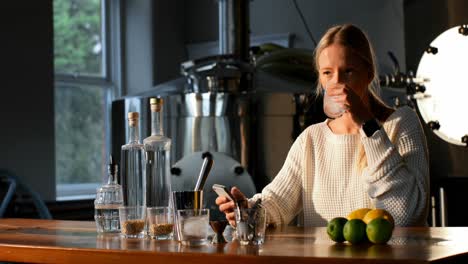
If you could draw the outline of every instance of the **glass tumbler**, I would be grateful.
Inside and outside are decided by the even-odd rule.
[[[324,112],[328,117],[333,119],[336,118],[341,117],[346,110],[346,109],[343,105],[338,103],[334,100],[334,96],[329,96],[326,92],[326,90],[324,90],[324,94],[323,103]]]
[[[172,239],[173,235],[174,227],[173,215],[171,207],[147,207],[147,220],[148,234],[151,238],[159,240],[167,240]]]
[[[204,245],[208,242],[209,222],[209,209],[186,209],[177,211],[178,217],[178,221],[177,223],[180,234],[180,240],[183,245],[193,246],[197,246]]]
[[[337,103],[336,100],[339,96],[330,96],[327,91],[331,86],[336,85],[341,85],[332,81],[328,81],[323,89],[323,106],[324,112],[328,117],[333,119],[336,118],[341,117],[345,112],[348,108],[346,106],[340,103]]]
[[[254,208],[239,208],[236,212],[236,230],[237,238],[241,245],[258,245],[263,244],[265,240],[266,220],[266,211],[264,207],[259,206]]]
[[[128,238],[142,238],[144,237],[146,207],[142,206],[123,206],[119,208],[119,214],[121,229],[121,236]]]

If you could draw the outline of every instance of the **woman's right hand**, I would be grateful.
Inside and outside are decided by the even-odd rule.
[[[327,96],[329,97],[329,101],[336,106],[334,110],[339,113],[343,114],[345,113],[350,114],[353,119],[356,123],[362,124],[362,122],[375,118],[369,109],[369,105],[364,102],[369,100],[364,98],[369,98],[369,92],[362,92],[363,94],[359,94],[352,88],[348,84],[342,83],[327,83],[326,92],[324,96],[324,110],[327,115],[327,109],[325,105]]]
[[[229,198],[223,196],[219,196],[215,201],[215,203],[219,206],[219,210],[224,213],[231,226],[235,227],[236,225],[235,216],[235,212],[234,211],[236,207],[235,201],[232,201],[228,199]],[[237,201],[245,201],[247,200],[244,194],[236,187],[232,187],[231,189],[231,193],[236,200]]]

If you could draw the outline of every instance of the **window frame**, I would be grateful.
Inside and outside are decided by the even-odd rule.
[[[111,145],[111,115],[111,106],[113,99],[121,96],[123,79],[122,62],[123,55],[122,40],[122,9],[120,0],[101,0],[101,13],[102,21],[101,26],[102,34],[102,45],[103,49],[102,68],[103,77],[92,76],[88,75],[78,75],[59,73],[54,75],[54,90],[62,85],[69,86],[91,86],[97,89],[103,89],[108,90],[106,101],[106,112],[104,118],[106,139],[105,144],[106,152],[109,156]],[[96,193],[96,189],[108,178],[105,173],[101,177],[100,181],[96,183],[80,183],[60,184],[56,183],[56,201],[74,200],[94,199]],[[59,176],[56,173],[55,178]]]

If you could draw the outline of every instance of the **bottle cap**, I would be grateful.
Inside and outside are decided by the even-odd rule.
[[[150,107],[152,112],[160,112],[163,104],[163,99],[159,97],[155,98],[150,98]]]
[[[156,104],[161,104],[162,106],[163,102],[163,99],[159,97],[155,98],[150,98],[150,103],[151,105]]]

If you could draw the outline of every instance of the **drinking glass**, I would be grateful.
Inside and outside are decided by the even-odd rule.
[[[180,241],[180,232],[178,228],[178,215],[177,210],[190,209],[202,209],[203,205],[203,191],[172,191],[172,205],[174,216],[174,224],[175,222],[174,231],[174,240]]]
[[[236,212],[236,229],[237,237],[241,245],[250,245],[248,244],[258,245],[263,244],[265,240],[266,220],[266,212],[265,208],[259,206],[254,208],[239,208]]]
[[[180,240],[183,245],[194,246],[198,246],[206,244],[208,240],[209,222],[209,209],[185,209],[177,211],[178,219],[177,223],[180,234]]]
[[[327,83],[323,89],[324,94],[323,101],[323,106],[324,112],[328,117],[333,119],[336,118],[341,117],[343,114],[347,109],[345,105],[336,102],[337,96],[329,96],[327,92],[327,88],[334,84],[331,82],[327,82]]]
[[[119,216],[121,228],[121,236],[128,238],[140,238],[144,237],[145,220],[146,208],[143,206],[123,206],[119,208]]]
[[[174,225],[172,209],[169,207],[147,207],[147,217],[148,235],[152,238],[159,240],[167,240],[172,239],[173,235]]]

